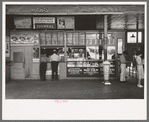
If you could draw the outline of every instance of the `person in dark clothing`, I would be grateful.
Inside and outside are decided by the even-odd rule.
[[[44,81],[46,80],[46,76],[47,64],[47,59],[46,54],[42,54],[41,57],[40,61],[41,59],[40,67],[40,79]]]
[[[55,79],[58,80],[58,63],[60,60],[60,56],[56,54],[56,50],[53,50],[53,56],[52,54],[50,58],[52,70],[52,79],[50,80],[54,80],[54,74],[55,72],[56,74],[56,78]]]

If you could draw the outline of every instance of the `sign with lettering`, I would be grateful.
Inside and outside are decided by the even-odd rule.
[[[14,20],[14,24],[16,29],[31,29],[32,27],[31,21],[31,17],[15,17]]]
[[[68,67],[67,70],[67,76],[70,77],[77,77],[75,76],[80,77],[90,77],[88,76],[97,77],[99,76],[99,67]]]
[[[74,29],[74,24],[75,22],[74,17],[57,17],[57,29]]]
[[[33,29],[56,29],[55,18],[56,17],[33,17]]]
[[[82,74],[82,68],[76,67],[77,68],[73,67],[70,67],[72,68],[67,68],[67,74],[68,78],[70,76],[81,76]]]
[[[104,62],[100,61],[98,66],[94,66],[93,68],[93,66],[83,67],[67,67],[67,77],[102,77],[104,76],[103,71],[103,63]],[[110,71],[109,69],[110,76],[108,77],[116,77],[116,61],[110,61]]]
[[[84,76],[88,76],[97,77],[99,76],[99,67],[85,67],[87,68],[83,68],[83,72]]]

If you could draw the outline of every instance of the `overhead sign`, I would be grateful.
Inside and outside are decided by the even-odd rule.
[[[56,29],[55,21],[55,17],[33,17],[33,29]]]
[[[11,32],[10,39],[10,43],[14,45],[15,44],[16,45],[21,44],[25,46],[26,44],[30,44],[39,45],[39,37],[38,33],[33,32],[29,32],[25,33],[26,32],[22,33],[24,32],[21,33],[17,32],[13,32],[12,34]]]
[[[16,29],[31,29],[32,27],[31,21],[31,17],[15,17],[14,20],[14,24]]]
[[[57,29],[74,29],[75,20],[74,17],[57,17]]]

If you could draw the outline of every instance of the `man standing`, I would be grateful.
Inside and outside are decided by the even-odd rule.
[[[55,53],[57,53],[56,50],[53,50],[53,56],[52,54],[50,58],[52,70],[52,79],[50,80],[54,80],[54,73],[56,73],[56,75],[55,79],[58,80],[58,63],[60,60],[60,56]]]
[[[40,69],[40,79],[44,81],[46,80],[46,76],[44,75],[46,75],[47,65],[47,59],[46,54],[41,54],[41,58]]]
[[[136,55],[137,55],[136,60],[137,66],[137,70],[138,82],[137,87],[141,88],[144,86],[141,85],[141,81],[144,77],[143,64],[141,57],[142,53],[141,55],[141,51],[138,51]]]
[[[120,66],[121,70],[120,79],[121,82],[125,82],[126,81],[125,77],[126,75],[126,64],[128,61],[127,62],[128,58],[127,55],[127,51],[124,51],[122,55],[120,57]]]

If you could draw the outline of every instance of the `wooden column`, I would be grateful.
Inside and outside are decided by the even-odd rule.
[[[104,60],[107,60],[107,15],[104,15]]]

